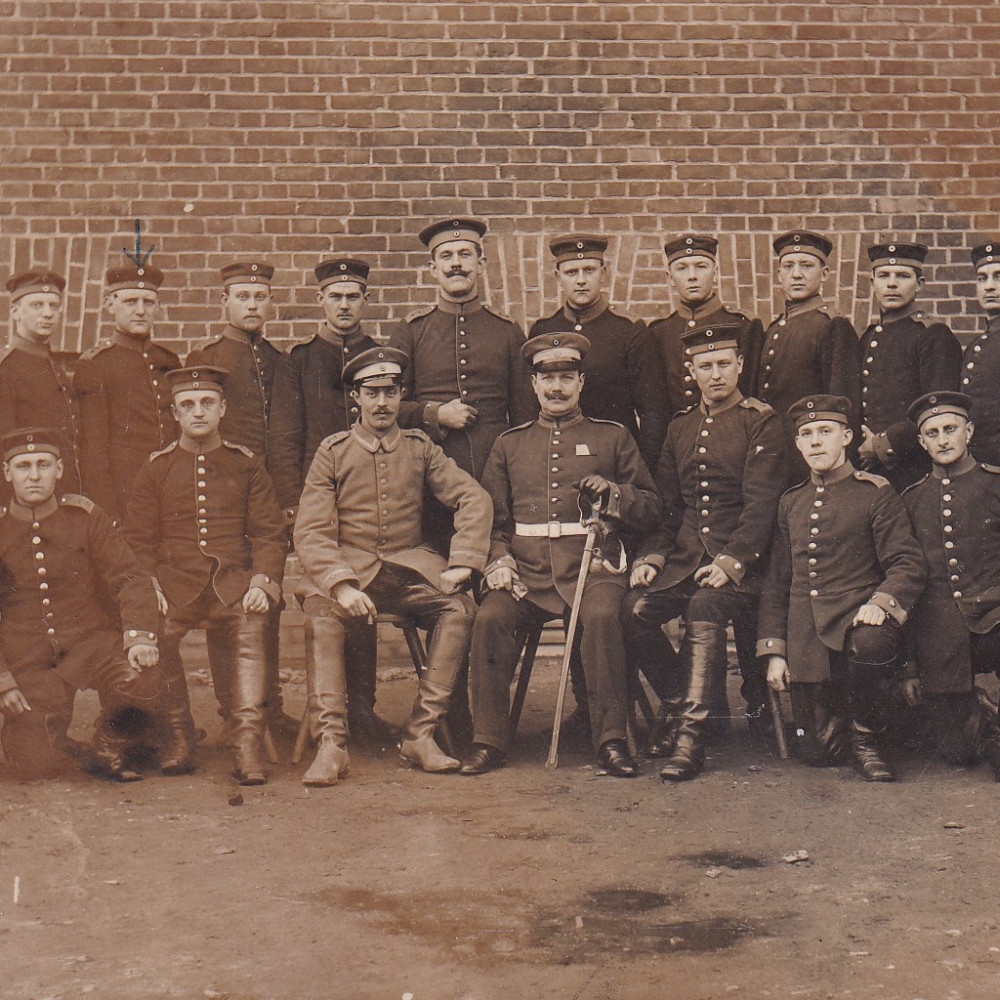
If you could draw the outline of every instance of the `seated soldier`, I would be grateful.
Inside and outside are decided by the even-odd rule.
[[[903,686],[907,701],[915,710],[917,729],[928,736],[937,751],[952,763],[963,764],[985,758],[1000,781],[1000,739],[993,714],[980,704],[974,692],[974,673],[1000,671],[1000,588],[995,577],[1000,560],[1000,468],[975,462],[968,450],[975,430],[970,417],[971,397],[957,392],[939,392],[924,395],[913,402],[908,413],[918,429],[918,440],[933,461],[932,472],[905,491],[903,499],[928,563],[928,587],[909,618],[908,632],[911,640],[913,668]]]
[[[878,742],[883,716],[882,694],[888,671],[896,657],[901,628],[926,583],[926,565],[900,497],[883,477],[856,470],[845,455],[853,437],[851,402],[844,396],[819,395],[802,398],[788,410],[796,431],[795,444],[810,469],[810,478],[784,493],[779,503],[777,531],[760,604],[758,654],[768,658],[768,682],[776,691],[790,689],[796,726],[803,731],[806,760],[813,766],[828,766],[841,762],[845,721],[849,724],[852,763],[867,781],[894,781],[893,769],[883,760]]]
[[[236,778],[243,785],[259,785],[268,780],[260,758],[266,693],[265,641],[268,611],[280,600],[287,540],[272,484],[262,461],[245,447],[224,442],[218,430],[226,408],[223,390],[226,370],[205,366],[171,371],[172,411],[180,430],[179,440],[152,455],[136,476],[124,531],[143,569],[155,578],[166,625],[161,641],[168,737],[160,762],[161,772],[173,776],[193,771],[194,727],[179,643],[191,628],[206,627],[227,639],[233,664],[230,701]]]
[[[294,529],[295,547],[305,571],[298,593],[306,616],[306,666],[310,727],[319,749],[302,782],[308,786],[332,786],[348,773],[345,641],[348,631],[373,624],[379,611],[411,617],[431,631],[426,666],[399,750],[404,763],[434,774],[457,771],[461,763],[443,753],[433,735],[448,706],[452,689],[467,652],[477,606],[457,590],[486,565],[491,509],[487,493],[419,429],[400,429],[397,423],[407,354],[394,348],[376,347],[360,353],[344,367],[344,379],[355,386],[351,394],[361,411],[352,429],[334,434],[322,441],[307,474]],[[425,489],[455,514],[448,562],[423,540],[422,523]]]
[[[14,495],[9,508],[0,510],[0,709],[3,713],[2,742],[7,761],[20,777],[35,778],[55,774],[69,765],[67,732],[77,689],[97,689],[102,707],[92,745],[93,763],[98,771],[117,781],[135,781],[143,777],[129,759],[130,736],[144,736],[161,688],[156,633],[159,622],[155,590],[151,578],[139,571],[134,557],[109,517],[87,498],[73,493],[55,496],[64,468],[58,432],[50,429],[19,429],[3,437],[3,474]]]

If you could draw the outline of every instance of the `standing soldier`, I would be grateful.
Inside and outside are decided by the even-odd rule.
[[[928,473],[931,461],[917,439],[917,428],[907,415],[911,402],[930,391],[955,391],[959,384],[962,350],[957,338],[944,323],[933,321],[918,309],[916,298],[924,282],[923,269],[928,247],[914,243],[890,243],[871,246],[867,251],[872,267],[872,283],[880,319],[868,327],[862,339],[862,441],[858,452],[861,466],[885,476],[899,492]]]
[[[742,394],[737,385],[743,362],[738,339],[742,326],[732,325],[689,331],[682,338],[700,396],[700,403],[671,421],[655,480],[665,507],[661,524],[640,544],[622,614],[632,666],[667,663],[671,682],[681,669],[688,692],[681,705],[674,705],[677,724],[675,744],[660,775],[666,780],[687,780],[703,768],[705,731],[713,682],[725,684],[727,628],[730,621],[748,633],[756,630],[756,611],[762,573],[773,533],[778,501],[787,478],[784,430],[772,408]],[[685,626],[679,665],[661,626],[681,615]],[[764,677],[759,671],[743,684],[749,706],[758,711],[765,701]]]
[[[0,435],[25,426],[47,426],[59,432],[62,443],[63,487],[67,492],[79,493],[81,484],[78,462],[79,450],[79,410],[70,377],[51,350],[50,341],[60,320],[65,279],[51,271],[31,270],[14,276],[5,283],[11,298],[11,317],[14,323],[14,332],[8,345],[0,351]],[[2,486],[3,499],[10,499],[10,488],[5,482]]]
[[[529,335],[570,330],[586,337],[591,345],[586,356],[584,370],[586,380],[580,403],[586,416],[619,422],[632,434],[649,469],[655,468],[671,413],[664,394],[659,362],[646,325],[641,321],[632,321],[613,312],[602,288],[606,276],[605,257],[608,241],[604,237],[592,235],[566,235],[552,240],[549,245],[555,260],[555,270],[565,303],[556,313],[533,323]]]
[[[777,260],[777,280],[785,295],[786,302],[783,312],[767,329],[759,362],[758,383],[753,395],[772,406],[784,419],[789,447],[791,481],[796,483],[808,476],[809,469],[795,446],[796,431],[789,410],[799,399],[816,394],[843,396],[850,400],[855,424],[861,403],[860,353],[857,335],[848,319],[830,316],[821,296],[821,289],[830,272],[827,261],[834,245],[824,236],[810,231],[790,231],[776,238],[772,244]],[[855,437],[861,431],[859,425],[852,427]]]
[[[190,629],[204,625],[225,637],[232,666],[230,703],[236,778],[243,784],[261,784],[267,781],[260,757],[266,687],[265,632],[268,611],[280,601],[287,541],[273,489],[262,459],[243,446],[224,442],[218,429],[227,407],[222,391],[226,372],[208,366],[175,370],[168,375],[173,396],[173,412],[180,428],[180,439],[150,457],[133,484],[133,509],[126,526],[126,536],[142,566],[157,582],[166,623],[161,645],[170,744],[161,759],[161,770],[169,775],[193,771],[193,723],[179,644]]]
[[[104,306],[116,325],[112,337],[82,354],[74,375],[74,387],[81,403],[81,465],[86,493],[120,524],[127,511],[132,482],[153,451],[160,450],[176,438],[176,426],[170,413],[171,396],[166,373],[181,366],[177,355],[151,340],[152,328],[159,311],[158,291],[164,277],[161,271],[149,264],[139,269],[132,264],[107,271]]]
[[[656,347],[666,381],[668,417],[699,403],[699,388],[688,367],[682,335],[697,328],[717,327],[736,323],[740,325],[739,348],[745,364],[739,378],[739,389],[746,397],[752,394],[756,379],[756,366],[761,350],[763,327],[759,320],[750,320],[744,314],[727,309],[718,296],[717,238],[709,235],[686,233],[664,243],[669,281],[678,299],[676,312],[649,325],[649,330]],[[650,468],[655,468],[658,454]]]
[[[360,414],[349,383],[343,379],[344,367],[358,355],[378,345],[362,328],[361,318],[368,299],[369,264],[346,256],[321,261],[313,270],[319,286],[317,296],[326,318],[311,339],[295,346],[283,357],[274,380],[269,466],[286,523],[293,527],[305,479],[320,442],[331,435],[348,430]],[[376,632],[374,627],[348,629],[346,660],[348,695],[348,723],[353,744],[373,748],[395,741],[396,730],[375,713],[376,681]]]
[[[986,329],[965,348],[960,389],[970,396],[975,417],[976,431],[971,451],[976,460],[1000,466],[1000,393],[996,390],[1000,382],[1000,240],[978,245],[970,251],[976,274],[976,293],[978,302],[986,314]]]
[[[893,781],[894,773],[882,758],[877,738],[882,728],[882,691],[899,646],[900,629],[926,585],[926,565],[902,501],[885,478],[855,469],[845,454],[853,436],[851,402],[844,396],[810,396],[792,405],[789,416],[797,430],[796,445],[810,468],[810,479],[784,493],[778,506],[778,523],[759,611],[759,653],[768,659],[768,682],[778,691],[790,688],[796,724],[804,733],[805,758],[812,767],[838,764],[842,755],[845,719],[849,720],[851,759],[866,781]]]

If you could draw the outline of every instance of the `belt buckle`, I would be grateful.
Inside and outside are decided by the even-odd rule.
[[[557,521],[549,522],[548,529],[548,538],[560,538],[562,533],[562,527],[561,523]]]

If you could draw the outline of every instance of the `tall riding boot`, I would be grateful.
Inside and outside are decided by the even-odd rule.
[[[977,755],[988,764],[993,772],[995,779],[1000,783],[1000,729],[995,718],[984,712],[984,718],[980,730],[980,742]]]
[[[711,741],[722,741],[729,738],[732,730],[731,721],[731,710],[727,692],[728,664],[720,670],[714,670],[712,674],[709,701],[709,717],[707,721],[707,735]]]
[[[829,683],[810,683],[794,682],[789,686],[795,727],[800,739],[800,753],[806,763],[813,767],[829,767],[841,763],[844,751],[844,719],[843,706]]]
[[[701,771],[704,761],[704,732],[709,713],[709,703],[713,673],[726,671],[726,626],[718,623],[703,621],[687,622],[681,653],[689,668],[688,689],[678,730],[675,749],[660,773],[662,779],[676,781],[692,779]]]
[[[124,720],[124,710],[120,709],[116,712],[106,710],[101,713],[95,725],[95,731],[91,747],[94,768],[100,774],[118,782],[132,782],[142,780],[142,773],[129,765],[127,758],[127,751],[130,744],[129,735],[121,730],[119,720]]]
[[[879,746],[878,737],[884,727],[884,714],[881,703],[883,666],[857,663],[850,660],[848,664],[849,698],[851,717],[851,745],[853,766],[868,782],[890,782],[895,780],[894,771],[884,760]]]
[[[258,785],[266,783],[267,777],[261,758],[261,751],[264,723],[263,704],[266,696],[265,633],[266,624],[262,616],[254,616],[231,631],[233,647],[232,729],[234,760],[234,776],[241,785]]]
[[[579,638],[571,654],[570,665],[570,687],[575,703],[575,707],[563,723],[561,729],[568,739],[590,747],[592,743],[592,737],[588,694],[585,675],[579,651]]]
[[[635,623],[626,629],[626,646],[629,669],[635,671],[634,683],[641,684],[639,673],[645,676],[659,701],[657,719],[649,735],[649,742],[645,752],[648,758],[668,758],[673,753],[687,685],[686,669],[672,644],[659,625],[651,628]]]
[[[195,726],[191,712],[189,694],[179,650],[179,643],[164,638],[162,644],[160,664],[163,680],[161,706],[165,732],[159,754],[159,764],[162,775],[177,776],[194,772]]]
[[[348,774],[350,763],[347,748],[347,706],[344,641],[344,626],[335,619],[319,617],[307,617],[305,624],[305,663],[307,687],[307,709],[311,733],[317,745],[316,757],[302,779],[304,785],[314,787],[330,787]]]
[[[228,724],[231,714],[232,673],[232,653],[228,633],[224,628],[208,627],[205,631],[206,645],[209,669],[218,705],[218,714]]]
[[[266,677],[264,709],[267,725],[273,734],[278,734],[294,739],[298,732],[299,722],[285,713],[280,675],[280,622],[282,604],[270,608],[266,615],[265,630],[265,659]]]
[[[444,754],[433,737],[438,723],[447,710],[451,693],[467,652],[474,618],[472,612],[462,611],[442,613],[435,623],[428,653],[427,668],[419,684],[416,698],[410,716],[404,725],[400,753],[403,763],[409,766],[414,765],[429,773],[457,772],[461,766],[460,761]]]
[[[370,751],[377,751],[396,744],[399,737],[398,729],[375,713],[377,673],[377,628],[362,621],[350,622],[345,631],[344,652],[348,713],[348,727],[352,745]]]

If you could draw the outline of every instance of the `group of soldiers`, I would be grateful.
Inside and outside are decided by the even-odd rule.
[[[579,621],[569,643],[578,730],[588,733],[600,772],[623,778],[640,773],[627,725],[640,674],[662,702],[645,754],[661,760],[664,780],[688,780],[703,770],[710,719],[725,702],[728,627],[732,626],[751,728],[767,731],[767,688],[789,691],[804,758],[816,767],[851,762],[867,781],[892,781],[885,736],[928,745],[956,764],[985,759],[1000,779],[1000,742],[994,706],[975,687],[976,674],[1000,669],[1000,582],[994,580],[1000,518],[1000,242],[971,250],[986,329],[966,347],[918,306],[928,247],[890,242],[868,248],[878,317],[861,336],[822,303],[833,243],[806,229],[783,233],[772,242],[786,307],[769,326],[724,307],[718,296],[717,238],[695,232],[667,240],[663,250],[678,309],[650,326],[615,313],[605,293],[607,239],[584,233],[550,241],[563,304],[528,332],[481,301],[485,222],[452,217],[421,230],[438,302],[401,320],[382,344],[364,332],[370,266],[351,256],[321,260],[314,272],[324,320],[313,337],[283,353],[265,338],[275,269],[263,261],[236,261],[220,270],[225,327],[180,359],[152,338],[164,275],[150,264],[108,270],[104,303],[115,332],[67,368],[51,350],[66,284],[59,274],[31,269],[8,280],[14,333],[0,357],[0,411],[6,503],[0,518],[0,734],[8,766],[27,778],[54,773],[72,759],[116,781],[138,780],[150,753],[164,775],[192,772],[200,733],[192,714],[179,643],[191,628],[205,628],[212,680],[240,784],[264,784],[266,735],[299,729],[283,709],[279,671],[283,573],[291,544],[304,571],[295,593],[305,615],[306,719],[317,750],[303,783],[330,787],[349,773],[349,747],[398,745],[402,762],[429,772],[477,776],[505,765],[510,742],[509,688],[527,631],[554,619]],[[399,732],[375,712],[376,622],[380,614],[402,615],[428,631],[426,660],[411,713]],[[102,707],[89,748],[68,738],[76,690],[96,688]],[[679,649],[665,626],[681,620]]]

